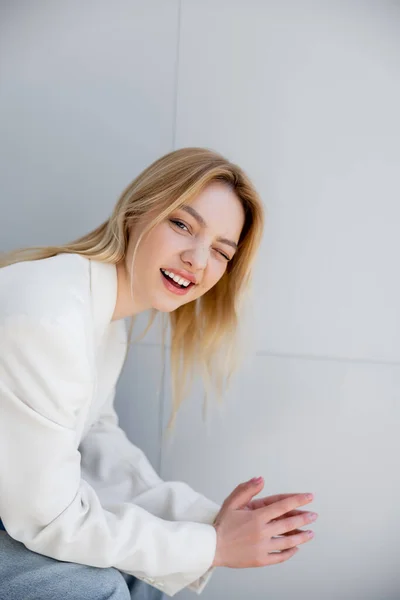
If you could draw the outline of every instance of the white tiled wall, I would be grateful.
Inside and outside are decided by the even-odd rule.
[[[29,3],[18,1],[2,3],[0,9],[1,102],[0,157],[2,169],[2,203],[12,210],[2,210],[2,248],[23,244],[42,244],[64,242],[83,234],[107,218],[122,190],[148,164],[171,149],[173,135],[178,17],[177,0],[116,1],[95,0],[59,2],[44,0]]]
[[[400,97],[399,56],[400,6],[393,3],[322,3],[300,0],[277,2],[217,0],[182,1],[176,146],[195,144],[217,147],[246,167],[259,185],[270,214],[256,281],[257,347],[263,351],[400,361],[399,284],[395,268],[400,249],[400,205],[399,201],[400,121],[398,108]]]
[[[301,598],[336,600],[395,598],[394,590],[400,590],[397,553],[398,521],[396,498],[400,492],[400,482],[397,476],[399,445],[398,440],[400,367],[373,363],[264,356],[253,356],[243,368],[222,408],[210,410],[207,428],[201,421],[201,392],[195,393],[183,409],[176,437],[165,445],[163,456],[163,477],[186,480],[220,503],[239,482],[261,474],[265,477],[264,495],[312,490],[317,495],[312,507],[321,515],[313,527],[316,538],[286,565],[235,572],[229,569],[218,572],[204,592],[205,598],[241,600],[246,597],[292,599],[297,590]],[[191,598],[186,591],[181,598]]]
[[[313,507],[320,515],[314,540],[285,565],[243,571],[219,570],[204,593],[205,600],[256,598],[327,600],[394,600],[400,597],[397,544],[400,528],[396,499],[400,491],[398,472],[400,399],[400,280],[398,276],[398,258],[400,254],[400,116],[400,9],[396,3],[339,3],[208,0],[182,0],[181,13],[176,144],[216,147],[244,166],[260,188],[268,210],[268,223],[255,279],[254,350],[226,398],[223,411],[214,410],[206,428],[201,421],[201,392],[194,393],[181,413],[173,442],[163,444],[162,476],[186,480],[219,502],[240,482],[260,474],[266,478],[265,494],[311,490],[317,495]]]
[[[268,208],[267,228],[256,272],[253,349],[220,410],[211,408],[207,427],[201,419],[201,390],[197,388],[180,412],[174,438],[161,444],[161,426],[166,424],[170,407],[169,376],[163,379],[158,330],[133,349],[119,384],[117,405],[123,426],[165,478],[182,479],[220,503],[239,482],[260,474],[266,478],[265,493],[315,491],[314,509],[320,514],[315,539],[287,563],[264,569],[238,570],[218,569],[202,596],[206,600],[222,599],[397,600],[400,596],[397,542],[400,531],[397,506],[400,487],[398,474],[400,377],[399,190],[400,140],[400,9],[396,1],[324,3],[307,0],[146,0],[54,3],[44,0],[32,4],[6,3],[1,7],[0,53],[2,61],[0,155],[3,171],[1,186],[1,248],[70,240],[107,217],[120,191],[149,162],[175,147],[202,145],[220,150],[245,168],[257,184]]]

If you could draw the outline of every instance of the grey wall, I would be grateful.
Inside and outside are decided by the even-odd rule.
[[[218,569],[203,595],[206,600],[256,598],[327,600],[396,600],[400,597],[398,501],[400,486],[398,474],[400,397],[400,286],[398,272],[400,209],[399,199],[400,133],[400,5],[395,2],[344,2],[214,0],[83,2],[54,3],[2,2],[0,39],[2,120],[1,125],[1,247],[69,240],[106,218],[122,188],[150,161],[171,149],[193,144],[217,148],[245,167],[262,192],[268,211],[268,224],[256,271],[252,349],[221,410],[212,407],[207,426],[201,420],[201,389],[196,389],[181,410],[174,439],[168,443],[163,433],[170,405],[168,368],[164,377],[157,329],[133,349],[120,382],[118,404],[122,424],[166,478],[185,480],[217,501],[222,501],[236,484],[258,474],[266,478],[265,494],[311,490],[317,495],[312,507],[320,514],[315,539],[286,564],[260,570]],[[182,591],[181,599],[194,596]]]

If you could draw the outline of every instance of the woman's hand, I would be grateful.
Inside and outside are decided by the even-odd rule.
[[[290,494],[279,494],[266,497],[258,499],[252,500],[244,507],[243,506],[244,510],[256,510],[262,507],[270,505],[278,501],[291,497],[298,495],[299,494],[292,493]],[[285,518],[293,516],[302,515],[307,519],[307,515],[308,511],[297,510],[293,510],[278,517],[275,521],[281,520]],[[281,535],[288,536],[292,535],[296,533],[300,533],[304,530],[298,529],[294,529]],[[313,534],[308,538],[312,540]],[[263,486],[260,482],[261,490]],[[304,522],[310,522],[308,519]],[[318,518],[318,515],[315,517]]]
[[[309,533],[298,528],[304,525],[314,521],[317,515],[296,509],[300,506],[310,503],[313,498],[306,494],[283,494],[256,500],[251,499],[263,489],[263,480],[261,478],[238,485],[224,502],[220,511],[215,519],[214,526],[217,532],[217,546],[213,566],[223,566],[235,568],[243,568],[265,566],[286,561],[294,555],[298,549],[296,546],[308,542],[312,537]]]

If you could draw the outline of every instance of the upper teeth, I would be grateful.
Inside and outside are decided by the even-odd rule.
[[[164,273],[169,277],[175,281],[177,283],[186,287],[191,283],[191,282],[175,274],[164,269],[161,269],[163,273]]]

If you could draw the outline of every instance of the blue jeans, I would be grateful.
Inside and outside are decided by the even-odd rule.
[[[13,540],[4,529],[0,534],[0,600],[160,600],[166,597],[161,591],[134,577],[123,573],[114,568],[100,568],[56,560],[31,551],[21,543]]]

